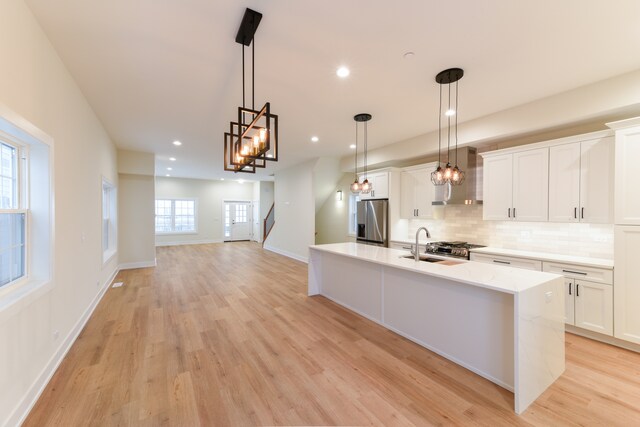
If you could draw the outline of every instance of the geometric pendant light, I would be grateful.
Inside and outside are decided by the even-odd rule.
[[[438,131],[438,162],[436,170],[431,175],[431,180],[433,184],[437,186],[446,184],[459,185],[463,183],[465,179],[465,172],[460,169],[457,164],[457,151],[458,138],[457,134],[458,100],[458,81],[463,77],[464,71],[459,68],[451,68],[440,72],[436,75],[435,80],[440,86]],[[447,122],[447,162],[444,170],[441,165],[442,123],[443,119]],[[453,135],[455,142],[455,166],[451,166],[451,154],[452,120],[454,121],[453,126]],[[443,89],[445,85],[447,92],[446,109],[443,115]],[[452,97],[452,84],[455,83],[454,87],[455,93]]]
[[[260,110],[255,110],[255,43],[254,36],[263,14],[247,8],[236,36],[236,42],[242,45],[242,106],[238,108],[238,116],[237,121],[231,121],[229,131],[224,133],[224,171],[255,173],[257,168],[265,168],[267,161],[278,161],[278,116],[271,112],[270,103],[266,102]],[[245,46],[252,46],[252,103],[249,109],[245,104]]]

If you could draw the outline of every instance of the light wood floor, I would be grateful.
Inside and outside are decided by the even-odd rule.
[[[130,426],[369,425],[640,425],[640,355],[567,334],[567,372],[520,417],[514,415],[512,394],[470,372],[321,297],[306,297],[307,265],[263,250],[255,243],[220,244],[158,248],[158,268],[124,271],[116,278],[126,286],[109,290],[28,417],[25,426]]]

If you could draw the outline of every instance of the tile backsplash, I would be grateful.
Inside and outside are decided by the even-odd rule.
[[[489,246],[512,249],[611,259],[613,258],[613,224],[556,223],[548,222],[483,221],[482,216],[482,205],[450,206],[437,208],[436,216],[443,219],[425,220],[409,220],[407,240],[413,240],[417,229],[422,226],[427,226],[434,240],[457,240]]]

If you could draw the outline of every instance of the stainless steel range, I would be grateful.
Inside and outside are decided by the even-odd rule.
[[[485,247],[481,245],[470,244],[466,242],[454,241],[456,242],[432,242],[426,244],[426,253],[427,253],[461,259],[470,259],[470,249]]]

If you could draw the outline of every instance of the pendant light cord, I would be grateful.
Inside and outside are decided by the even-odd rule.
[[[355,180],[358,181],[357,170],[357,153],[358,135],[358,126],[356,121],[355,143],[356,147],[355,158]]]
[[[255,110],[255,38],[256,37],[252,38],[252,110],[256,111]]]
[[[438,137],[438,167],[442,166],[441,165],[441,128],[442,106],[442,84],[440,84],[439,97],[439,111],[438,122],[439,120],[438,127],[439,132]]]
[[[455,94],[455,117],[454,121],[455,131],[455,144],[456,156],[455,165],[457,168],[458,162],[457,164],[458,158],[458,119],[457,121],[459,111],[458,98],[458,82],[459,80],[456,81]]]
[[[448,136],[447,159],[447,164],[451,163],[450,162],[450,147],[451,125],[451,115],[447,115]],[[446,111],[450,112],[451,110],[451,85],[449,82],[448,87],[448,110]]]
[[[367,127],[368,123],[366,120],[364,123],[364,147],[365,151],[364,156],[364,164],[365,180],[368,180],[368,150],[367,131]]]

